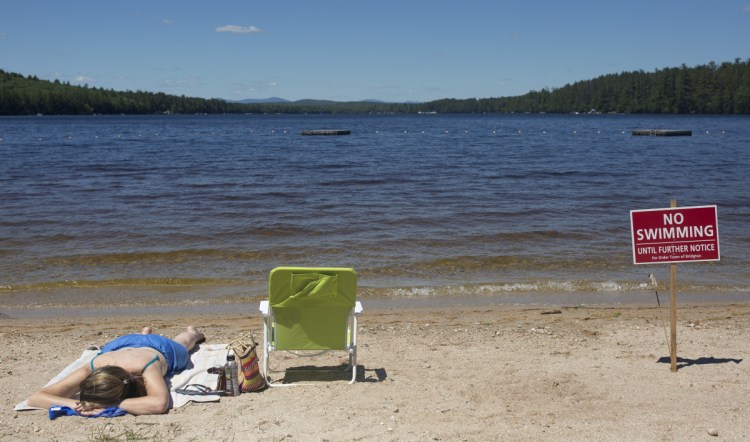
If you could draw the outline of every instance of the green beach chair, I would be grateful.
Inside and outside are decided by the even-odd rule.
[[[357,317],[362,311],[361,303],[356,301],[357,287],[357,279],[355,271],[349,268],[278,267],[272,270],[269,277],[269,299],[261,302],[259,308],[264,317],[263,374],[268,386],[280,386],[272,384],[268,376],[269,358],[272,352],[277,350],[288,351],[301,356],[310,352],[347,351],[349,356],[349,367],[352,371],[351,384],[356,380],[357,334]]]

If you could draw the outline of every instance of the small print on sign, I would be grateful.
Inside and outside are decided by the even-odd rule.
[[[661,209],[631,210],[631,226],[634,264],[640,264],[673,263],[691,261],[716,261],[720,260],[717,210],[716,206],[698,206]]]

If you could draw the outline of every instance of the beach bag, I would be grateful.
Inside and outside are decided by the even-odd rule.
[[[241,393],[251,392],[261,390],[266,387],[266,383],[262,376],[259,365],[259,360],[256,349],[258,345],[253,336],[254,335],[250,334],[234,340],[229,345],[239,360],[240,370],[239,375],[240,389]]]

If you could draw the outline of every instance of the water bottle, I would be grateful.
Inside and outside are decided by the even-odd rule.
[[[238,365],[235,359],[234,353],[230,351],[230,352],[227,356],[227,360],[225,368],[226,390],[226,396],[238,396],[240,393],[240,387],[238,379]]]

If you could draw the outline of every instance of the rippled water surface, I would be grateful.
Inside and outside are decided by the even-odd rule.
[[[717,204],[722,261],[679,265],[680,290],[711,296],[717,293],[746,294],[750,289],[750,117],[677,116],[536,115],[266,116],[32,117],[0,118],[0,308],[41,303],[136,302],[225,302],[262,294],[269,270],[278,265],[351,266],[358,270],[363,296],[422,297],[537,295],[547,293],[595,299],[623,293],[645,293],[648,272],[665,280],[668,266],[635,266],[632,262],[629,210],[668,207],[672,198],[681,206]],[[635,137],[632,129],[692,129],[692,137]],[[350,136],[300,136],[302,129],[351,129]]]

